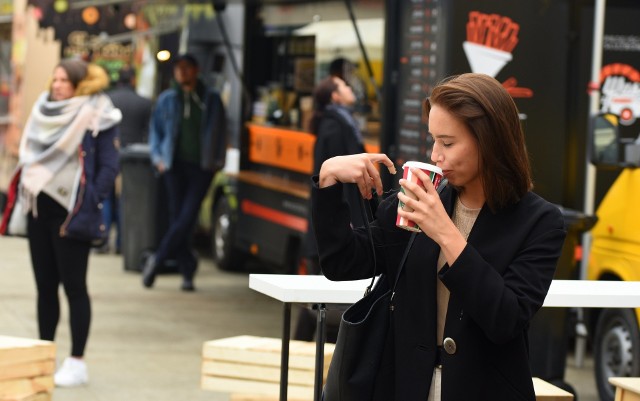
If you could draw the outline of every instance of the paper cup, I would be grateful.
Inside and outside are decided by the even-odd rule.
[[[425,163],[413,161],[408,161],[403,166],[403,178],[408,181],[416,183],[424,188],[424,186],[420,180],[411,172],[410,168],[417,168],[425,172],[430,178],[432,183],[436,189],[438,188],[442,179],[442,171],[440,167]],[[396,221],[396,226],[411,231],[420,232],[420,229],[416,223],[408,219],[401,217],[398,213]],[[413,192],[401,186],[400,190],[406,195],[415,200],[417,197]],[[412,209],[400,201],[398,205],[398,209],[413,211]]]

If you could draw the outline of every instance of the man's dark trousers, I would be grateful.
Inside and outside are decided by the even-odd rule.
[[[198,218],[201,203],[206,195],[213,177],[213,172],[202,170],[198,164],[180,161],[175,161],[173,166],[164,175],[165,182],[169,204],[170,224],[168,229],[161,241],[155,255],[156,259],[156,266],[161,266],[169,257],[175,257],[179,262],[182,275],[185,279],[192,280],[197,266],[197,261],[191,250],[190,244],[191,236]]]

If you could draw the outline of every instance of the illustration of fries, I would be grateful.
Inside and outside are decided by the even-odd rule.
[[[507,62],[511,61],[512,57],[511,53],[517,44],[520,26],[508,17],[495,14],[487,14],[472,10],[469,14],[469,20],[466,26],[467,39],[463,44],[464,50],[473,72],[479,72],[495,77]]]

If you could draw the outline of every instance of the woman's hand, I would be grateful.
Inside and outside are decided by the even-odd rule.
[[[441,246],[447,260],[450,265],[456,260],[466,245],[466,242],[447,213],[434,186],[431,181],[429,176],[421,170],[416,168],[411,168],[412,173],[423,183],[424,187],[412,182],[402,179],[399,182],[402,187],[416,195],[417,199],[413,199],[400,191],[397,196],[399,200],[405,204],[408,208],[397,210],[400,216],[414,221],[424,233]]]
[[[159,174],[163,174],[165,171],[165,166],[163,162],[161,161],[159,161],[155,166],[157,171]]]
[[[364,153],[354,155],[338,156],[328,159],[322,164],[319,175],[319,184],[320,188],[328,187],[337,183],[356,183],[363,198],[368,199],[372,198],[372,189],[375,189],[378,195],[382,195],[383,189],[379,172],[374,164],[381,163],[385,165],[391,174],[395,174],[396,170],[391,160],[384,154],[370,154]]]

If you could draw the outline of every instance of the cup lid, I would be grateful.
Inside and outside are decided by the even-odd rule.
[[[438,174],[442,175],[442,170],[441,168],[434,165],[422,162],[414,161],[408,161],[403,164],[403,169],[407,167],[413,167],[421,169],[435,172]]]

